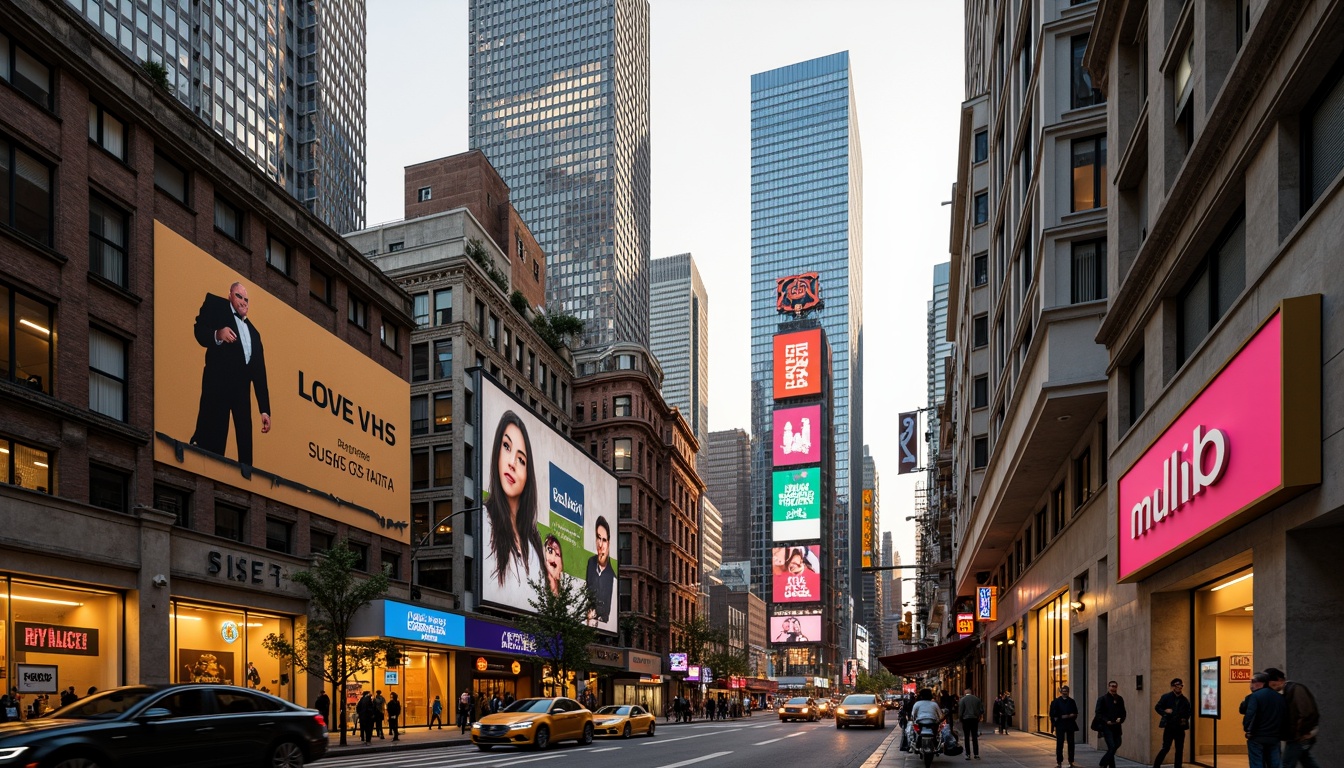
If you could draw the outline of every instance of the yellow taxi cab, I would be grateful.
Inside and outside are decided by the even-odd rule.
[[[609,705],[602,707],[593,714],[594,733],[598,736],[619,736],[629,739],[634,733],[651,737],[655,735],[656,717],[639,705]]]
[[[836,728],[840,729],[855,724],[871,725],[876,728],[885,729],[885,709],[874,694],[855,694],[847,695],[836,708]]]
[[[826,698],[819,698],[815,700],[817,708],[821,717],[825,718],[830,717],[834,717],[834,705],[832,701]]]
[[[801,720],[818,721],[822,715],[816,705],[816,701],[810,697],[795,697],[787,700],[776,710],[781,721]]]
[[[516,746],[529,746],[542,750],[555,741],[574,740],[583,745],[591,744],[594,735],[593,714],[573,699],[561,697],[519,699],[499,712],[483,717],[471,726],[471,741],[482,751],[487,751],[497,745]]]

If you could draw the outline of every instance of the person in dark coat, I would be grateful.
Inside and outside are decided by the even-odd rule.
[[[1185,732],[1189,727],[1193,711],[1190,701],[1183,695],[1183,681],[1178,677],[1171,681],[1171,691],[1163,695],[1156,704],[1155,711],[1160,715],[1159,726],[1162,733],[1162,746],[1153,763],[1153,768],[1159,768],[1173,745],[1175,746],[1174,761],[1175,768],[1182,768],[1184,753]]]
[[[356,713],[361,735],[361,743],[370,744],[373,736],[374,725],[377,715],[377,710],[370,693],[366,690],[356,706]]]
[[[1245,702],[1245,713],[1243,717],[1243,728],[1247,741],[1250,768],[1277,768],[1280,764],[1280,737],[1284,729],[1288,708],[1284,697],[1268,686],[1269,676],[1262,672],[1253,675],[1251,685],[1252,692]]]
[[[247,288],[236,281],[230,286],[227,298],[207,294],[196,318],[193,331],[196,342],[206,350],[197,420],[190,443],[220,456],[225,454],[230,416],[233,421],[239,463],[251,467],[253,459],[252,408],[251,397],[255,389],[262,433],[269,433],[271,426],[271,410],[261,334],[247,317],[249,302]]]
[[[1107,750],[1099,763],[1100,768],[1116,768],[1115,755],[1122,743],[1122,724],[1127,715],[1124,700],[1118,693],[1118,683],[1112,680],[1108,682],[1106,691],[1096,702],[1093,729],[1099,732],[1106,744]]]
[[[399,741],[399,720],[402,710],[402,706],[399,700],[397,692],[391,692],[391,698],[386,702],[385,709],[388,720],[389,728],[392,737],[392,741]]]
[[[1283,695],[1287,709],[1284,730],[1281,735],[1283,741],[1282,768],[1296,768],[1299,764],[1305,768],[1320,768],[1312,750],[1319,728],[1320,715],[1314,697],[1308,688],[1300,682],[1287,680],[1283,670],[1271,667],[1264,670],[1270,688]]]
[[[1078,730],[1077,720],[1079,712],[1076,700],[1071,698],[1069,686],[1060,686],[1058,697],[1051,702],[1048,714],[1053,727],[1056,743],[1055,749],[1057,768],[1062,766],[1064,759],[1064,748],[1067,743],[1068,764],[1073,767],[1075,756],[1075,735]]]
[[[330,699],[324,689],[316,698],[314,707],[322,716],[327,725],[329,730],[332,725],[330,718]]]

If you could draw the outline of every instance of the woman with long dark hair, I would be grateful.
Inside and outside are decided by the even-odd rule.
[[[491,546],[494,557],[494,576],[499,586],[511,585],[523,587],[544,570],[541,558],[542,544],[537,529],[537,495],[531,443],[524,424],[518,415],[511,410],[504,413],[497,426],[490,462],[491,481],[486,510],[491,526]]]

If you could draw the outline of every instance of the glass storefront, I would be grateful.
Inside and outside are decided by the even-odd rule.
[[[1218,658],[1218,678],[1216,688],[1213,681],[1194,673],[1186,678],[1189,691],[1191,679],[1199,681],[1193,702],[1199,711],[1209,711],[1217,705],[1224,726],[1215,732],[1213,718],[1195,717],[1192,729],[1196,762],[1211,765],[1228,766],[1246,760],[1246,740],[1240,727],[1239,704],[1250,692],[1249,682],[1256,669],[1253,642],[1254,634],[1253,571],[1248,569],[1227,575],[1194,591],[1194,637],[1195,661]]]
[[[173,600],[170,618],[170,640],[174,671],[171,678],[174,682],[211,682],[251,687],[295,702],[292,665],[269,654],[261,643],[271,633],[294,637],[293,619],[241,609],[200,605]]]
[[[73,686],[79,696],[85,696],[91,688],[103,689],[120,685],[124,612],[124,599],[119,593],[36,583],[0,577],[0,679],[5,689],[15,685],[35,692],[23,694],[22,705],[27,709],[39,696],[47,695],[46,710],[59,707],[59,692]],[[26,686],[20,677],[24,672],[34,675],[51,676],[48,684],[34,684],[32,676]],[[37,688],[50,691],[45,694],[36,693]]]
[[[377,666],[369,673],[364,673],[351,682],[348,692],[353,700],[350,704],[349,719],[354,717],[353,707],[364,690],[381,691],[386,700],[390,700],[392,692],[396,692],[403,708],[399,724],[403,727],[428,725],[434,694],[444,697],[444,722],[455,721],[455,697],[444,694],[450,690],[448,676],[448,654],[427,652],[418,650],[403,650],[402,665],[394,669]]]
[[[1035,666],[1036,684],[1035,731],[1052,734],[1053,729],[1048,716],[1050,704],[1059,693],[1060,687],[1069,684],[1070,641],[1069,620],[1070,603],[1069,592],[1065,591],[1036,611]]]
[[[662,716],[665,711],[663,696],[663,687],[660,682],[648,681],[616,681],[613,692],[614,704],[638,704],[657,716]]]

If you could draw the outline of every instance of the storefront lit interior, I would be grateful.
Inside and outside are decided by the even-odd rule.
[[[72,685],[81,697],[91,688],[104,689],[122,684],[122,644],[124,612],[122,595],[116,593],[35,583],[0,577],[0,669],[8,675],[24,664],[55,666],[57,670],[57,689],[64,690]],[[69,647],[55,647],[45,639],[52,630],[80,640]],[[52,693],[49,708],[58,706],[60,697]]]
[[[1034,664],[1036,702],[1032,710],[1035,716],[1034,731],[1052,734],[1053,729],[1048,716],[1050,704],[1059,693],[1061,686],[1070,685],[1070,602],[1069,592],[1064,591],[1035,611]],[[1082,692],[1071,691],[1071,696],[1077,700]]]
[[[172,604],[170,639],[174,662],[172,681],[222,683],[250,687],[296,702],[292,666],[271,655],[264,647],[263,640],[269,633],[291,638],[295,635],[293,618],[231,608],[206,606],[174,600]],[[248,663],[256,669],[256,677],[249,679]]]
[[[1253,571],[1249,569],[1230,574],[1196,590],[1194,594],[1194,635],[1195,661],[1215,658],[1219,660],[1219,682],[1216,695],[1210,688],[1208,681],[1193,672],[1191,679],[1198,681],[1192,693],[1197,697],[1193,702],[1197,712],[1209,711],[1215,704],[1222,718],[1196,717],[1192,730],[1196,763],[1221,768],[1243,768],[1248,765],[1247,743],[1241,727],[1240,703],[1250,692],[1250,676],[1265,665],[1257,666],[1254,655],[1254,636]]]

